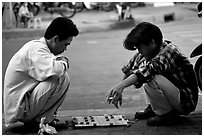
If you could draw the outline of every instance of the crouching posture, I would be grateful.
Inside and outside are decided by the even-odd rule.
[[[9,63],[5,74],[4,89],[4,107],[5,125],[8,126],[20,121],[24,123],[25,125],[30,124],[38,123],[39,124],[42,117],[46,117],[45,121],[49,124],[55,119],[55,114],[65,98],[66,97],[70,82],[67,71],[69,67],[68,59],[64,56],[60,55],[62,53],[66,50],[67,46],[71,44],[73,37],[78,35],[78,30],[76,26],[70,19],[64,17],[60,17],[53,20],[46,30],[44,37],[37,40],[33,40],[26,43],[11,59]]]
[[[147,119],[147,125],[154,126],[166,125],[173,124],[177,121],[180,115],[187,115],[191,112],[195,110],[197,104],[198,96],[198,89],[197,82],[193,68],[193,66],[188,59],[179,51],[178,47],[174,45],[171,41],[163,40],[162,32],[160,30],[157,26],[146,22],[144,22],[137,25],[127,36],[124,42],[124,47],[129,50],[136,50],[136,53],[129,63],[122,68],[122,70],[125,74],[123,80],[111,89],[109,92],[107,102],[114,104],[118,109],[118,104],[122,105],[122,95],[124,88],[133,85],[137,88],[140,88],[143,84],[146,95],[147,108],[142,112],[136,112],[135,119]]]

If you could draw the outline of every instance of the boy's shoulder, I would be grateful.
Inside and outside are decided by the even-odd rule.
[[[180,52],[180,49],[176,46],[178,45],[175,45],[172,41],[166,40],[165,39],[162,45],[161,50],[161,51],[165,51],[166,52],[171,51],[174,52],[172,51]]]
[[[44,38],[39,38],[41,39],[35,39],[30,41],[29,44],[29,45],[34,47],[37,48],[43,48],[47,47],[47,45]]]
[[[185,56],[178,47],[177,45],[176,45],[172,42],[168,40],[165,40],[162,45],[160,49],[160,51],[157,55],[156,57],[161,57],[159,56],[170,58],[178,56]]]
[[[172,41],[168,40],[164,40],[163,44],[161,45],[164,47],[168,46],[166,47],[173,47],[171,46],[176,47],[176,46]]]

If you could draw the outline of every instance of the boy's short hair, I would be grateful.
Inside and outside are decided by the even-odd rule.
[[[48,27],[45,32],[44,36],[46,39],[50,39],[55,36],[57,35],[59,37],[60,41],[63,40],[67,39],[67,38],[72,36],[76,36],[80,33],[79,32],[76,26],[72,21],[72,20],[65,17],[59,17],[55,19],[54,19]]]
[[[160,46],[162,45],[163,37],[161,30],[157,26],[147,22],[143,22],[139,24],[133,29],[131,31],[127,36],[123,44],[126,49],[131,50],[136,50],[139,45],[143,44],[147,44],[153,39],[158,46]]]

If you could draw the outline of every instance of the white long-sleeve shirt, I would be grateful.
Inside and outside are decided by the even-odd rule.
[[[25,104],[26,96],[25,98],[26,93],[33,90],[39,82],[46,80],[48,77],[53,76],[59,77],[63,75],[67,72],[68,66],[67,62],[60,60],[56,59],[58,57],[51,53],[46,43],[45,38],[42,38],[38,40],[34,40],[27,43],[12,57],[9,63],[5,74],[4,89],[4,107],[5,125],[8,126],[13,123],[17,122],[23,115],[26,110],[26,102]]]

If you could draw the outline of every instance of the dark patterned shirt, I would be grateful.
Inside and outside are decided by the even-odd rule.
[[[184,112],[184,114],[188,114],[193,111],[195,110],[197,104],[198,96],[198,89],[197,82],[194,70],[193,71],[193,66],[190,62],[188,58],[183,55],[179,50],[178,47],[171,42],[169,41],[164,41],[162,45],[159,53],[152,59],[148,61],[138,52],[136,53],[132,59],[130,59],[129,63],[122,68],[122,71],[127,75],[135,74],[138,78],[138,82],[133,85],[137,88],[143,85],[143,83],[147,83],[153,79],[155,75],[161,75],[168,79],[170,81],[180,90],[180,94],[181,104],[183,108]]]

